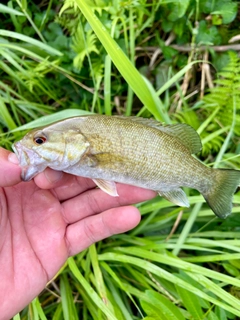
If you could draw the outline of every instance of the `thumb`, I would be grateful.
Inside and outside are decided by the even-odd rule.
[[[19,165],[18,166],[18,161],[15,155],[11,152],[2,148],[0,148],[0,187],[5,187],[14,185],[20,182],[21,182],[21,169]]]

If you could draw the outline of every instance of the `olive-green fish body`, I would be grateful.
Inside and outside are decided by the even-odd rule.
[[[224,217],[231,213],[231,204],[232,196],[240,182],[240,171],[208,168],[191,155],[201,150],[201,141],[195,130],[186,124],[164,125],[154,120],[132,117],[126,117],[94,115],[66,119],[43,128],[31,131],[19,142],[15,143],[14,148],[23,169],[22,174],[23,180],[29,180],[47,167],[73,174],[93,179],[100,188],[115,197],[117,193],[115,182],[124,183],[158,191],[160,195],[180,206],[189,206],[187,197],[181,187],[188,187],[196,189],[203,195],[215,213],[220,217]]]

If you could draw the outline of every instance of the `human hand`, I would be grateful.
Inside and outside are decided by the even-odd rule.
[[[119,197],[111,197],[96,187],[91,180],[66,174],[48,169],[29,182],[22,182],[20,177],[21,171],[13,154],[6,150],[0,148],[0,279],[0,310],[1,320],[9,319],[23,308],[35,297],[40,293],[69,257],[85,249],[93,243],[117,233],[121,233],[133,228],[140,222],[140,212],[134,207],[128,205],[155,197],[155,192],[125,185],[117,185]],[[8,160],[16,161],[16,165]]]

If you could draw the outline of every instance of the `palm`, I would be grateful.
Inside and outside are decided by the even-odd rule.
[[[46,284],[54,275],[67,258],[68,254],[65,238],[66,223],[61,214],[61,206],[58,200],[53,195],[51,191],[41,190],[32,182],[26,183],[21,183],[14,187],[5,188],[5,201],[2,201],[2,214],[0,246],[1,250],[0,261],[0,268],[1,272],[0,279],[3,297],[7,297],[8,301],[5,301],[9,304],[9,299],[12,295],[5,295],[8,290],[13,291],[16,295],[23,298],[23,308],[26,302],[30,301],[43,289]],[[26,294],[22,295],[23,291]],[[14,305],[14,300],[11,304]]]
[[[3,319],[7,319],[20,310],[42,291],[49,280],[53,277],[69,256],[79,252],[95,242],[116,233],[124,232],[134,227],[139,221],[139,214],[136,208],[125,205],[142,201],[153,196],[153,192],[128,186],[118,185],[118,190],[120,197],[112,197],[95,188],[94,183],[88,179],[78,178],[65,174],[59,182],[51,183],[46,179],[46,175],[42,173],[33,181],[19,183],[13,186],[2,188],[0,194],[1,207],[0,218],[0,282],[1,286],[0,295],[0,309]],[[54,173],[49,168],[48,173]]]

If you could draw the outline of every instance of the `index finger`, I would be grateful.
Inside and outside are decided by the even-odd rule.
[[[34,180],[37,186],[42,189],[53,189],[56,197],[61,201],[68,200],[66,199],[72,198],[85,191],[91,189],[96,188],[96,184],[90,179],[69,174],[65,173],[61,171],[56,171],[48,168],[35,177]]]

